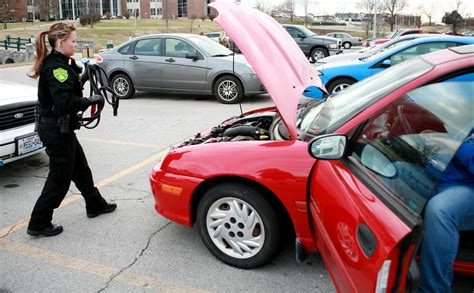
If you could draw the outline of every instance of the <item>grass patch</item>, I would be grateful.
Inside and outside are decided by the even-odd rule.
[[[165,20],[145,19],[136,21],[132,19],[115,19],[113,20],[104,20],[95,24],[93,28],[89,26],[77,28],[78,40],[94,40],[96,52],[101,49],[106,48],[106,44],[108,40],[112,41],[115,47],[131,38],[143,35],[165,33]],[[199,19],[193,21],[191,31],[191,20],[183,19],[170,19],[168,22],[168,33],[192,33],[196,34],[200,32],[222,31],[222,29],[215,23],[208,20],[203,21]],[[7,30],[0,30],[0,40],[4,39],[7,32],[12,37],[19,37],[24,38],[29,37],[47,29],[53,22],[44,22],[38,23],[26,22],[24,23],[9,23]]]

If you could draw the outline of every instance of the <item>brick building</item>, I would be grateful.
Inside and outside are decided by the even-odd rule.
[[[92,14],[104,15],[108,14],[119,17],[123,16],[126,11],[131,16],[143,19],[154,18],[163,18],[167,15],[169,19],[183,17],[192,17],[201,18],[212,14],[215,15],[215,11],[207,6],[212,0],[11,0],[8,9],[8,18],[13,21],[55,20],[64,19],[75,19],[83,15]]]

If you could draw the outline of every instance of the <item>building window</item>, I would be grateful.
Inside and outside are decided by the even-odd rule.
[[[187,17],[187,0],[178,0],[178,17]]]
[[[151,16],[155,16],[156,14],[156,9],[155,8],[151,8]]]

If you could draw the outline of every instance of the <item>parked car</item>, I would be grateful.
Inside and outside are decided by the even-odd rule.
[[[322,58],[326,57],[330,55],[334,55],[339,54],[343,52],[341,40],[325,36],[319,36],[303,26],[297,25],[292,25],[286,24],[282,26],[285,28],[285,29],[296,42],[306,56],[314,62]]]
[[[386,51],[384,51],[369,57],[353,60],[329,63],[323,65],[318,67],[320,74],[320,78],[330,93],[334,93],[344,89],[359,81],[386,69],[391,66],[420,55],[451,47],[470,44],[474,44],[474,37],[434,36],[427,38],[419,38],[402,44]]]
[[[398,38],[396,37],[403,36],[413,34],[422,34],[424,33],[423,29],[397,29],[386,37],[387,38],[377,39],[373,39],[367,40],[366,44],[367,48],[375,45],[379,45],[389,41],[391,39]]]
[[[264,93],[265,91],[260,81],[243,55],[232,56],[233,52],[221,45],[204,36],[187,34],[158,34],[137,37],[111,50],[102,52],[95,57],[98,65],[104,69],[111,81],[111,87],[120,98],[125,99],[132,97],[136,90],[147,91],[179,91],[194,94],[213,94],[219,102],[227,104],[238,103],[243,96]]]
[[[353,46],[357,46],[362,45],[362,39],[359,37],[353,37],[349,34],[344,32],[333,32],[327,34],[328,37],[332,37],[338,39],[340,39],[342,43],[342,45],[345,49],[349,49]]]
[[[0,80],[0,86],[2,93],[0,100],[0,167],[5,164],[34,154],[39,152],[43,149],[43,145],[38,135],[35,131],[35,113],[37,98],[37,88],[17,83]]]
[[[324,64],[344,61],[348,61],[356,59],[365,58],[387,50],[417,38],[435,36],[430,34],[414,34],[412,35],[403,36],[390,40],[390,41],[380,45],[376,45],[371,47],[365,47],[357,52],[340,54],[323,58],[324,59],[319,59],[315,65],[317,67],[321,66]]]
[[[220,32],[207,32],[209,33],[204,33],[204,35],[208,37],[212,40],[218,42],[218,40],[220,36]]]
[[[278,23],[261,12],[230,2],[215,2],[210,5],[219,12],[217,21],[237,43],[265,85],[276,106],[252,111],[233,117],[168,151],[154,167],[150,179],[156,210],[162,215],[178,223],[188,226],[195,224],[203,242],[213,255],[225,263],[242,268],[253,268],[269,262],[277,251],[287,220],[294,229],[299,260],[303,251],[320,253],[339,292],[375,292],[409,288],[417,283],[415,256],[422,233],[422,219],[420,213],[425,203],[411,185],[420,183],[431,187],[435,180],[413,167],[413,173],[402,176],[402,168],[397,169],[396,163],[419,164],[432,153],[423,151],[424,134],[453,138],[458,132],[461,141],[465,123],[472,122],[472,87],[474,59],[473,46],[454,48],[419,57],[395,66],[348,89],[322,100],[315,100],[297,109],[301,92],[308,87],[319,87],[324,90],[314,71],[300,51],[278,28]],[[471,242],[461,236],[462,251],[455,265],[455,270],[474,276],[474,263],[466,257],[474,250]],[[458,82],[467,78],[470,82]]]

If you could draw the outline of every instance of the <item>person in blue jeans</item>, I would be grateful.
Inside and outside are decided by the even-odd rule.
[[[424,211],[424,236],[421,248],[420,268],[421,272],[420,292],[450,292],[453,278],[453,267],[459,244],[459,231],[474,230],[474,135],[472,129],[469,135],[460,146],[438,183],[437,192],[428,202]]]

